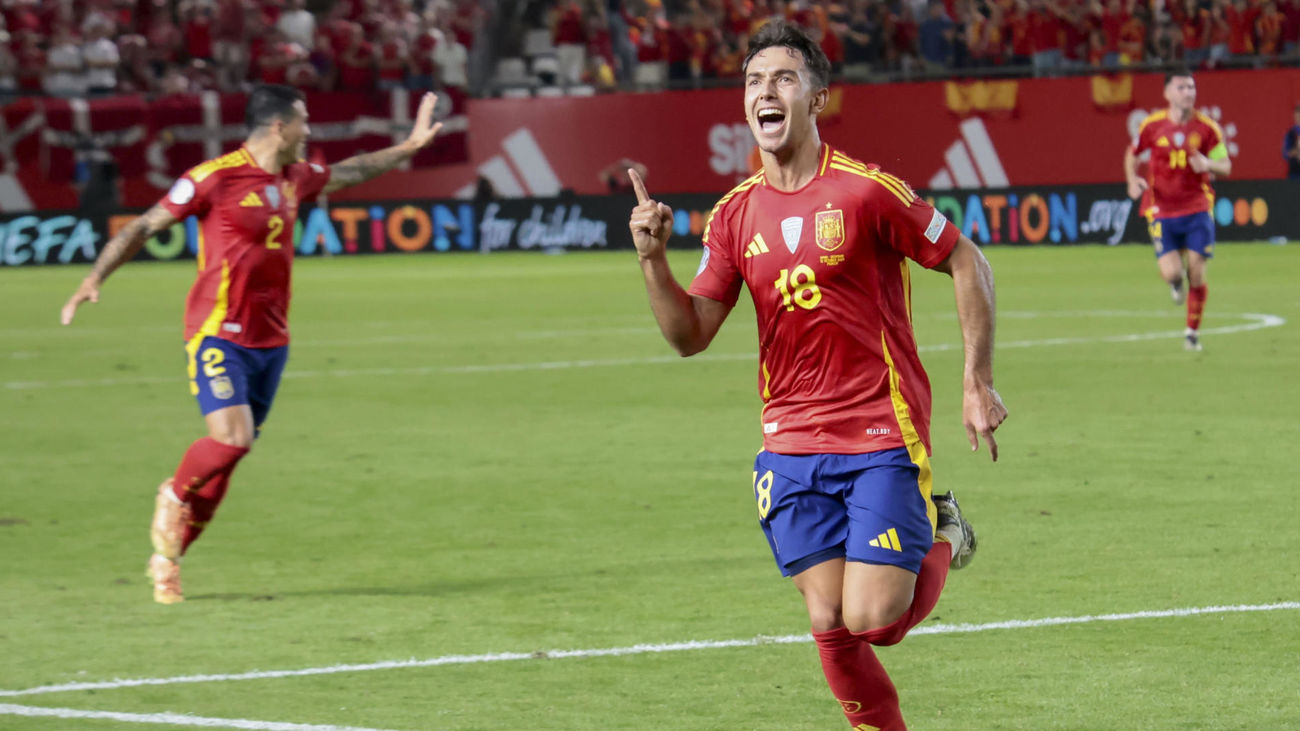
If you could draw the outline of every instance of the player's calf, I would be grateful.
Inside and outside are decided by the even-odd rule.
[[[173,485],[173,479],[169,477],[160,485],[155,501],[155,510],[151,524],[150,535],[155,553],[173,561],[179,560],[182,552],[182,544],[185,528],[190,519],[190,506],[176,497]]]

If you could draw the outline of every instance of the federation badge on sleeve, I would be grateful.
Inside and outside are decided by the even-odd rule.
[[[838,209],[833,210],[820,211],[815,214],[815,240],[817,245],[824,250],[832,251],[838,248],[845,242],[845,229],[842,211]]]
[[[945,216],[936,209],[933,213],[931,220],[924,232],[924,237],[933,244],[937,244],[938,240],[944,229],[947,220]]]
[[[708,264],[710,256],[710,248],[704,247],[699,266],[695,276],[699,276],[706,268]]]
[[[196,190],[194,183],[187,178],[182,177],[176,181],[169,192],[168,197],[169,201],[175,205],[184,205],[190,202],[194,197]]]
[[[229,377],[223,375],[212,378],[209,383],[213,396],[218,399],[223,400],[228,400],[234,396],[234,387]]]

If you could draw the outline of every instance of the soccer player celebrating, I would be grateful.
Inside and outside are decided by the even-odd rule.
[[[1191,71],[1179,70],[1166,75],[1164,96],[1170,107],[1148,116],[1142,123],[1137,136],[1125,151],[1124,164],[1128,195],[1135,199],[1142,198],[1141,207],[1147,217],[1161,276],[1169,284],[1174,304],[1184,302],[1183,282],[1185,268],[1187,281],[1185,347],[1189,350],[1201,351],[1199,329],[1207,297],[1206,264],[1213,255],[1215,229],[1211,214],[1214,197],[1210,175],[1227,176],[1231,171],[1231,163],[1220,127],[1215,121],[1194,110],[1197,92]],[[1137,156],[1145,150],[1151,150],[1147,179],[1139,178]]]
[[[151,529],[154,552],[147,565],[157,603],[182,602],[179,561],[212,518],[227,491],[233,469],[250,450],[272,404],[288,354],[288,312],[294,231],[299,201],[367,180],[398,165],[432,142],[442,125],[433,121],[436,95],[423,96],[412,130],[404,143],[327,166],[302,162],[310,132],[307,109],[301,91],[285,86],[263,85],[250,93],[245,114],[250,133],[240,149],[196,166],[183,175],[157,204],[129,223],[106,244],[89,274],[61,310],[61,322],[70,325],[80,304],[98,301],[100,288],[109,275],[135,255],[149,238],[190,215],[199,218],[197,277],[186,302],[185,333],[190,388],[204,416],[208,434],[190,445],[174,474],[159,486]]]
[[[753,481],[759,519],[779,568],[803,595],[827,681],[854,729],[905,729],[896,690],[871,646],[896,644],[934,608],[949,571],[971,561],[977,538],[950,493],[935,496],[929,457],[930,390],[911,328],[909,259],[952,276],[965,351],[963,421],[973,451],[982,436],[997,459],[994,431],[1008,414],[993,384],[994,289],[991,268],[978,248],[901,180],[821,142],[815,120],[827,103],[829,62],[818,46],[794,26],[773,20],[752,37],[744,66],[744,112],[761,153],[762,169],[721,198],[704,226],[702,262],[689,290],[677,285],[664,255],[674,216],[669,207],[651,199],[636,171],[630,171],[639,202],[629,221],[653,312],[665,338],[684,357],[705,350],[736,303],[742,283],[749,288],[758,318],[763,449],[755,459]]]

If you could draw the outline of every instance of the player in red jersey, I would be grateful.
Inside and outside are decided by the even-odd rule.
[[[899,179],[821,143],[815,120],[827,102],[829,65],[817,45],[794,26],[774,20],[752,37],[745,65],[745,114],[760,149],[763,169],[721,198],[704,226],[702,263],[688,290],[676,283],[664,253],[674,217],[670,207],[650,199],[638,174],[630,170],[639,201],[629,221],[654,315],[665,337],[684,357],[705,350],[737,301],[742,283],[750,290],[758,320],[764,449],[755,460],[753,486],[760,522],[780,569],[803,595],[826,678],[854,729],[905,729],[896,690],[871,646],[895,644],[934,608],[950,567],[964,567],[975,550],[975,536],[950,493],[935,496],[929,459],[930,390],[911,329],[909,259],[952,276],[965,348],[963,420],[973,450],[982,436],[997,459],[994,431],[1007,415],[993,384],[994,289],[991,269],[979,249]]]
[[[1170,285],[1173,302],[1183,303],[1184,270],[1187,278],[1185,347],[1189,350],[1201,351],[1199,329],[1207,297],[1206,264],[1213,255],[1215,232],[1212,210],[1214,201],[1211,175],[1226,176],[1231,173],[1231,163],[1221,129],[1215,121],[1195,110],[1196,92],[1195,82],[1190,71],[1180,70],[1166,75],[1164,95],[1170,107],[1148,116],[1142,123],[1137,136],[1126,150],[1123,163],[1129,197],[1136,199],[1142,197],[1141,207],[1147,217],[1161,276]],[[1138,175],[1138,154],[1151,150],[1147,180]]]
[[[155,551],[148,564],[156,601],[168,604],[182,601],[179,561],[210,520],[224,497],[235,465],[248,453],[272,403],[288,353],[289,332],[287,324],[294,231],[299,201],[367,180],[399,164],[433,141],[442,124],[433,122],[436,95],[423,96],[412,131],[403,143],[376,152],[358,155],[328,167],[302,161],[310,132],[307,109],[301,91],[285,86],[262,85],[250,93],[245,117],[251,132],[239,150],[198,165],[183,175],[157,204],[132,221],[107,243],[88,275],[62,309],[61,322],[68,326],[82,302],[98,302],[101,284],[117,268],[134,257],[149,238],[191,215],[199,219],[198,274],[185,305],[185,334],[191,392],[197,399],[209,433],[189,446],[174,474],[159,487],[150,534]]]

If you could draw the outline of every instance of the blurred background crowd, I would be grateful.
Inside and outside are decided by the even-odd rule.
[[[433,89],[456,86],[476,95],[532,93],[539,89],[584,90],[679,88],[736,83],[749,34],[771,17],[785,17],[811,30],[841,78],[861,81],[958,76],[1047,75],[1125,68],[1259,66],[1296,63],[1300,41],[1300,0],[0,0],[0,94],[94,95],[137,92],[167,94],[207,90],[237,91],[257,82],[285,83],[308,89],[355,91],[392,88]]]

